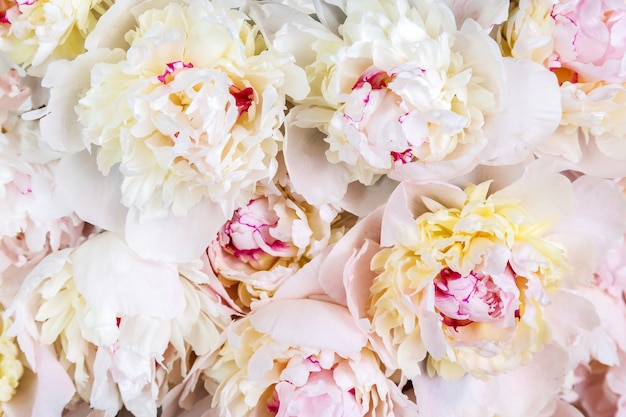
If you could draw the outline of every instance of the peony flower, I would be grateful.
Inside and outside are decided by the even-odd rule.
[[[553,69],[561,68],[571,74],[570,79],[574,82],[578,81],[584,82],[603,81],[609,83],[623,83],[626,78],[626,72],[624,68],[624,54],[626,50],[626,5],[617,2],[605,1],[574,0],[559,2],[553,6],[551,16],[554,20],[555,24],[553,35],[554,50],[548,61]]]
[[[303,96],[308,89],[302,71],[293,65],[292,58],[268,50],[257,28],[244,13],[223,4],[192,0],[165,3],[153,8],[132,8],[134,14],[125,14],[120,24],[113,18],[124,14],[114,5],[101,21],[90,40],[91,50],[71,62],[57,62],[42,82],[51,88],[49,112],[41,122],[52,132],[63,131],[67,135],[44,135],[44,140],[54,148],[78,153],[68,156],[58,180],[82,217],[103,228],[124,231],[133,250],[142,255],[161,259],[165,257],[184,262],[197,258],[232,212],[249,201],[258,183],[269,183],[277,168],[276,158],[282,139],[280,129],[284,116],[286,95]],[[109,193],[110,207],[105,214],[87,197],[95,181]],[[150,230],[165,229],[173,231],[167,239],[145,239]],[[70,176],[74,169],[85,171],[90,180],[81,181]],[[183,235],[184,230],[202,231],[192,240]],[[81,150],[92,147],[97,161]],[[112,41],[107,42],[106,30],[113,30]],[[205,47],[207,36],[213,39],[209,48]]]
[[[521,178],[501,189],[490,190],[491,181],[471,183],[463,189],[447,183],[405,182],[396,189],[385,206],[361,221],[339,241],[324,260],[319,273],[321,284],[336,301],[346,304],[357,318],[370,320],[372,342],[389,370],[399,369],[409,380],[420,374],[420,363],[426,359],[428,372],[446,379],[457,379],[467,374],[482,378],[517,369],[552,342],[564,345],[576,333],[587,335],[600,325],[592,306],[568,289],[577,283],[589,281],[607,242],[617,242],[623,229],[624,203],[611,183],[590,178],[580,179],[572,185],[563,175],[551,173],[540,162],[528,167]],[[580,315],[563,317],[563,310],[567,304],[575,306]],[[589,212],[604,216],[589,224]],[[343,282],[346,292],[338,291],[336,282]],[[337,265],[345,265],[342,272],[336,272]]]
[[[553,132],[560,116],[556,81],[552,75],[530,62],[503,59],[495,43],[481,26],[471,18],[459,23],[445,2],[415,1],[403,3],[381,1],[365,3],[348,0],[343,8],[347,16],[337,36],[320,24],[301,17],[275,31],[274,48],[291,51],[307,72],[312,92],[293,109],[287,123],[285,149],[287,166],[296,188],[312,203],[341,201],[348,191],[348,185],[354,183],[370,186],[387,177],[396,180],[423,178],[430,179],[447,179],[469,171],[479,163],[499,164],[521,162],[542,138]],[[333,186],[310,186],[310,180],[327,181],[318,171],[326,171],[335,178]],[[521,91],[512,86],[519,82],[541,89],[541,100],[534,90]],[[539,113],[527,107],[527,103],[546,103],[551,103]],[[277,8],[267,4],[265,14],[272,16]],[[517,108],[515,118],[509,117],[507,110]],[[308,163],[301,164],[302,153],[307,155]],[[300,50],[306,44],[311,44],[311,50]],[[525,129],[533,125],[532,135]]]
[[[130,46],[117,62],[96,64],[93,68],[91,86],[81,99],[77,111],[89,141],[97,146],[99,170],[106,176],[118,162],[123,175],[122,202],[128,207],[136,207],[145,213],[171,208],[175,215],[181,216],[205,198],[223,206],[225,213],[231,213],[236,206],[245,204],[258,181],[269,180],[277,168],[275,158],[281,137],[277,129],[282,123],[286,93],[297,94],[296,81],[285,79],[292,72],[289,60],[275,55],[262,46],[262,39],[243,13],[202,2],[186,4],[171,3],[160,9],[149,9],[137,17],[138,28],[127,33],[126,38]],[[208,51],[204,46],[205,36],[210,35],[214,41]]]
[[[205,268],[202,262],[181,265],[140,259],[133,254],[119,237],[109,231],[89,238],[75,249],[65,249],[47,257],[30,273],[12,307],[19,341],[31,338],[34,345],[53,348],[58,362],[73,381],[76,391],[75,401],[79,399],[113,416],[123,406],[136,416],[156,416],[160,401],[171,388],[182,381],[196,357],[209,353],[219,345],[219,333],[230,321],[231,310],[220,303],[219,287],[203,272]]]
[[[416,407],[382,371],[377,356],[366,346],[366,338],[345,308],[325,302],[310,300],[275,300],[254,311],[244,318],[235,322],[227,329],[228,339],[220,351],[213,366],[205,371],[207,376],[218,384],[212,406],[217,408],[219,415],[225,417],[261,415],[286,416],[405,416],[417,414]]]
[[[113,3],[113,0],[93,0],[86,2],[76,2],[68,0],[8,0],[3,2],[0,12],[0,49],[6,52],[12,61],[27,68],[28,72],[37,76],[43,76],[49,63],[59,59],[72,59],[85,51],[85,38],[93,29],[97,21]]]
[[[267,192],[256,196],[244,207],[237,209],[231,219],[225,223],[207,249],[207,253],[213,269],[225,286],[233,288],[234,297],[242,307],[248,307],[255,300],[271,297],[284,280],[292,275],[330,244],[339,239],[351,222],[349,218],[341,215],[328,204],[318,208],[307,203],[295,195],[282,190],[282,193]]]
[[[520,58],[528,58],[543,65],[557,75],[560,82],[563,112],[560,130],[539,147],[541,155],[558,157],[565,163],[564,167],[600,176],[624,176],[623,161],[626,157],[626,147],[622,138],[625,132],[623,125],[626,75],[624,68],[625,37],[623,27],[626,23],[626,6],[620,2],[576,0],[524,0],[515,5],[500,35],[500,43],[505,54]]]

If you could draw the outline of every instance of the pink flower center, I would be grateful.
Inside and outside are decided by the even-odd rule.
[[[230,94],[235,98],[236,105],[240,116],[244,113],[248,111],[253,102],[254,98],[254,91],[252,87],[249,87],[242,89],[234,85],[230,85],[229,90]]]
[[[193,63],[185,63],[182,61],[172,61],[174,62],[167,63],[164,71],[161,75],[157,76],[158,79],[161,83],[166,84],[173,80],[175,76],[175,73],[183,69],[188,68],[193,68]]]
[[[409,163],[413,161],[413,157],[412,150],[409,148],[402,152],[396,152],[392,151],[391,156],[394,162],[397,162],[402,164]]]
[[[434,281],[435,291],[435,305],[442,317],[444,324],[455,328],[468,325],[474,322],[488,322],[497,320],[510,313],[517,314],[519,301],[516,287],[514,282],[515,277],[509,270],[502,278],[512,281],[508,283],[509,288],[502,288],[495,283],[492,277],[472,271],[469,275],[464,276],[446,267]]]
[[[266,404],[267,408],[269,412],[272,416],[276,416],[280,407],[280,401],[278,397],[278,392],[274,391],[271,396],[268,400]]]
[[[375,67],[371,67],[365,71],[353,86],[352,89],[353,90],[360,88],[366,83],[370,84],[373,90],[377,90],[381,89],[386,88],[389,83],[393,78],[393,76],[391,76],[386,72],[379,69]]]
[[[226,223],[218,235],[220,246],[226,251],[230,253],[240,261],[248,264],[258,270],[269,270],[277,262],[280,257],[291,257],[293,253],[292,245],[272,237],[272,229],[278,225],[279,218],[269,205],[267,198],[250,200],[247,206],[239,209],[235,212],[231,220]]]
[[[0,23],[11,23],[6,15],[8,10],[16,6],[16,4],[22,4],[24,4],[19,2],[17,3],[15,1],[11,0],[0,0]]]
[[[314,417],[323,416],[358,417],[362,416],[361,409],[356,399],[356,391],[353,387],[347,390],[337,385],[333,369],[324,369],[315,363],[305,361],[309,374],[308,380],[303,384],[296,384],[289,380],[282,380],[275,385],[273,394],[266,403],[267,408],[271,415],[277,417]]]

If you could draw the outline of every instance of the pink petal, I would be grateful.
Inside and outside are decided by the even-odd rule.
[[[248,316],[252,325],[260,332],[269,334],[278,342],[296,346],[324,349],[336,352],[345,357],[356,354],[365,346],[367,339],[364,333],[358,327],[346,308],[330,303],[313,300],[276,300],[255,311]]]
[[[378,242],[380,239],[380,228],[383,210],[381,207],[360,221],[345,235],[337,242],[333,246],[320,268],[319,277],[320,286],[338,303],[346,305],[346,297],[344,285],[344,279],[352,280],[348,277],[353,273],[343,267],[349,263],[356,252],[368,241]],[[370,281],[366,276],[360,277],[358,282],[350,285],[364,286],[368,286]]]

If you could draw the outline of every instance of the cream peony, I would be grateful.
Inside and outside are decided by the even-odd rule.
[[[205,199],[221,206],[225,215],[230,215],[236,207],[246,204],[259,181],[268,181],[276,171],[276,157],[281,139],[280,128],[284,116],[285,94],[301,95],[307,86],[289,59],[274,54],[266,48],[260,35],[245,14],[217,3],[193,1],[169,3],[162,8],[150,8],[137,16],[137,27],[126,34],[127,52],[116,51],[110,62],[96,63],[91,71],[91,84],[80,100],[76,110],[88,141],[93,144],[98,155],[98,167],[104,175],[119,169],[123,175],[122,204],[136,208],[147,218],[162,217],[168,209],[176,216],[183,216]],[[206,36],[212,39],[210,47],[206,47]]]
[[[288,168],[298,191],[313,203],[331,200],[340,201],[354,182],[370,186],[386,176],[396,180],[415,178],[447,179],[469,171],[479,163],[500,164],[522,161],[542,138],[553,132],[560,117],[556,79],[547,71],[529,62],[503,59],[496,44],[479,24],[470,19],[458,23],[446,2],[401,1],[347,1],[343,7],[346,17],[340,27],[338,36],[320,24],[300,17],[276,30],[273,45],[278,49],[291,51],[307,72],[312,92],[292,110],[286,131],[285,153]],[[326,194],[308,190],[322,187],[310,187],[309,183],[322,170],[331,172],[337,180]],[[533,89],[519,90],[512,85],[526,79]],[[539,113],[527,106],[532,102],[533,106],[551,103]],[[303,153],[307,155],[308,164],[299,163]],[[275,9],[268,5],[265,12],[270,17]],[[517,107],[515,118],[507,113]],[[529,125],[537,129],[532,132],[526,130]],[[310,50],[300,49],[309,43]]]
[[[58,361],[70,377],[76,389],[76,398],[88,402],[92,408],[103,410],[109,415],[115,415],[123,406],[137,416],[156,416],[159,403],[170,389],[183,380],[196,357],[209,353],[218,346],[220,332],[230,321],[231,310],[220,303],[219,285],[202,271],[206,269],[202,262],[180,265],[143,260],[135,256],[120,238],[110,231],[92,237],[76,248],[63,250],[47,257],[34,269],[25,282],[12,307],[20,342],[32,337],[35,346],[53,346]]]
[[[364,219],[342,238],[324,260],[319,273],[321,285],[333,299],[347,305],[356,317],[368,319],[371,324],[371,340],[382,359],[391,370],[398,369],[409,379],[421,374],[420,365],[426,359],[428,372],[449,379],[457,379],[468,373],[481,378],[517,369],[550,343],[564,344],[576,333],[588,335],[600,324],[592,305],[568,290],[573,286],[590,280],[609,243],[619,241],[623,229],[624,203],[618,192],[609,182],[583,177],[571,185],[566,177],[553,173],[540,162],[528,167],[522,177],[502,188],[490,190],[492,181],[471,183],[463,189],[451,184],[426,182],[404,182],[396,189],[385,206]],[[576,306],[579,316],[563,318],[562,308],[569,303]],[[495,170],[489,174],[507,178],[507,170]],[[338,290],[336,282],[343,282],[345,292]],[[346,265],[338,273],[336,265]]]
[[[78,2],[70,0],[9,0],[4,2],[0,15],[0,49],[6,52],[11,60],[16,64],[24,66],[32,75],[43,76],[49,63],[59,59],[72,59],[85,51],[85,38],[94,28],[98,20],[114,2],[114,0],[93,0]]]

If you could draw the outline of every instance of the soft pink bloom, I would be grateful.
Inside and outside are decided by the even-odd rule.
[[[553,35],[554,51],[549,60],[549,66],[554,70],[560,73],[563,81],[580,82],[603,81],[609,83],[622,83],[626,81],[626,4],[620,1],[602,0],[562,0],[553,6],[551,16],[555,22]]]
[[[292,275],[330,244],[339,238],[350,223],[328,204],[318,207],[310,205],[300,198],[285,191],[258,194],[244,207],[237,209],[230,220],[225,223],[207,249],[207,255],[215,272],[225,286],[232,289],[231,294],[240,306],[247,308],[255,300],[271,297],[285,279]]]
[[[213,365],[205,371],[208,388],[217,383],[213,404],[221,417],[269,415],[281,417],[335,417],[415,416],[417,412],[416,405],[406,397],[396,383],[386,376],[379,360],[368,346],[366,335],[345,308],[335,304],[313,300],[275,300],[260,307],[227,328],[227,341],[220,351]]]

